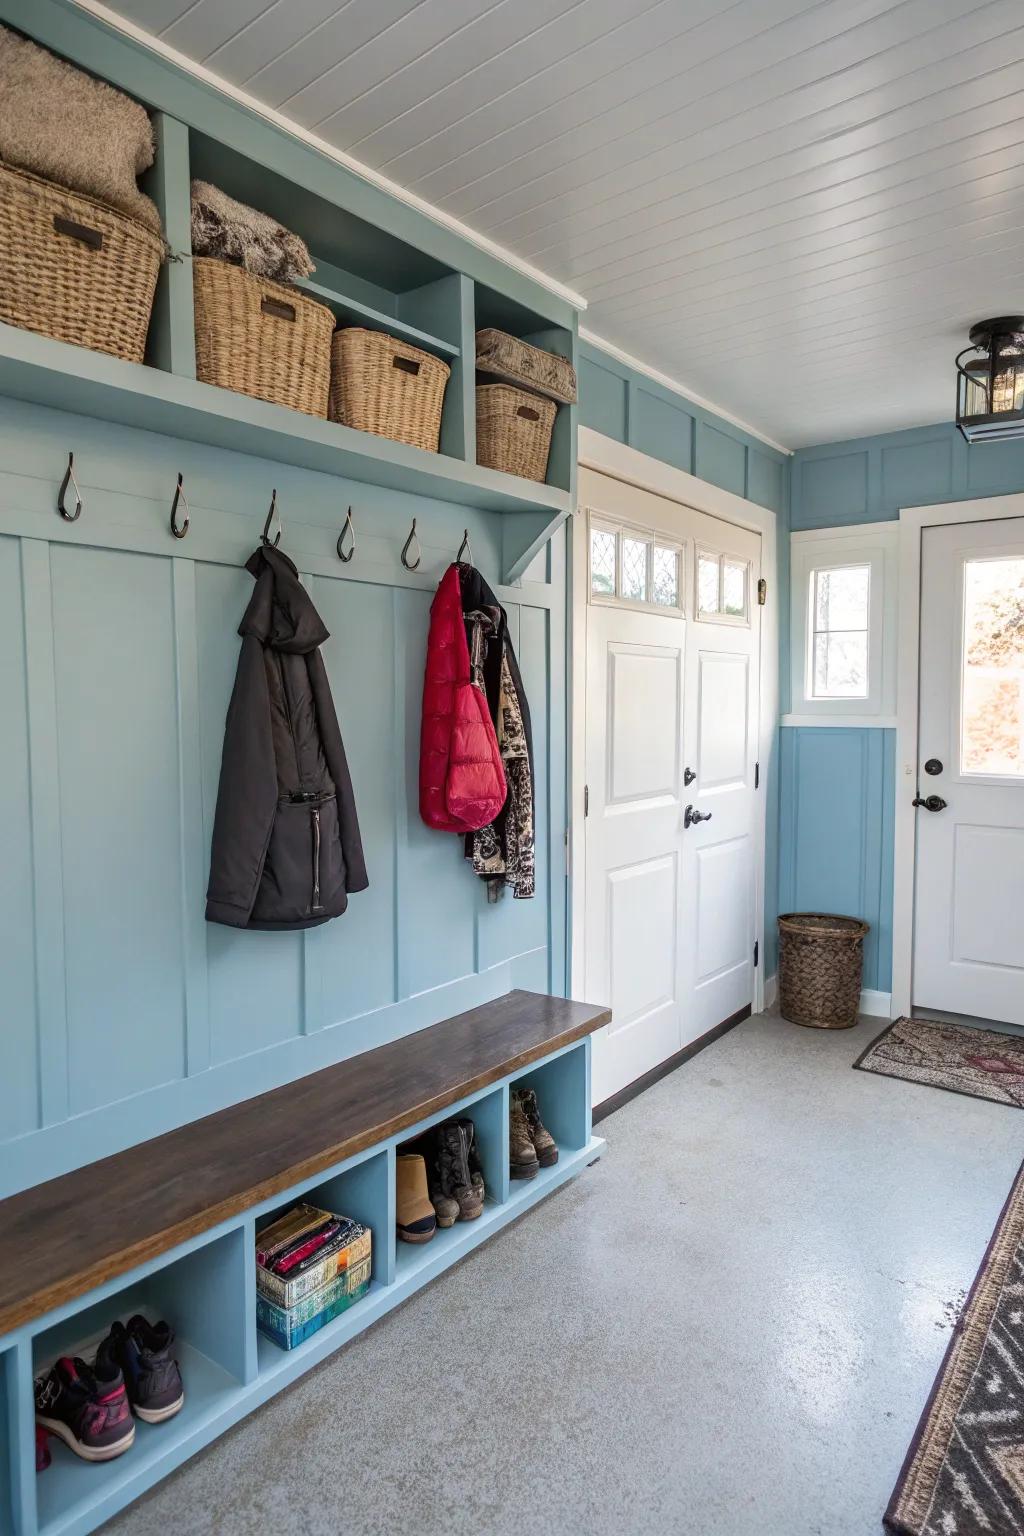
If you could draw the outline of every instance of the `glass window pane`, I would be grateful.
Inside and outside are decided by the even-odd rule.
[[[867,665],[868,651],[867,631],[839,633],[816,633],[813,638],[814,696],[818,698],[866,698],[868,675]]]
[[[653,557],[653,601],[658,604],[675,607],[679,606],[679,554],[676,550],[655,546]]]
[[[647,554],[649,546],[646,541],[622,535],[622,596],[631,600],[647,601]]]
[[[817,571],[815,614],[815,629],[824,631],[845,630],[866,630],[868,626],[870,579],[870,565],[862,565]]]
[[[698,557],[698,605],[700,613],[713,614],[719,612],[719,558],[701,553]]]
[[[615,595],[615,559],[616,539],[613,533],[594,527],[591,531],[591,586],[594,593],[605,595]]]
[[[723,613],[732,616],[744,616],[746,612],[747,563],[724,559],[722,568],[723,572]]]
[[[1024,777],[1024,558],[1000,558],[988,560],[968,560],[965,567],[961,751],[961,772]]]

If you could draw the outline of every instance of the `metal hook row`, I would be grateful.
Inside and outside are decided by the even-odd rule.
[[[69,451],[67,468],[58,493],[57,510],[67,522],[76,522],[84,509],[81,494],[73,469],[74,455]],[[170,532],[178,541],[186,536],[191,524],[191,513],[183,485],[183,475],[179,471],[170,511]],[[337,555],[344,565],[350,563],[356,553],[356,538],[351,504],[336,543]],[[280,545],[283,529],[277,505],[277,492],[275,487],[261,536],[263,545],[276,548]],[[404,567],[412,572],[419,568],[422,557],[422,549],[417,532],[417,520],[414,516],[410,532],[401,550],[401,560]],[[474,563],[468,529],[464,529],[463,538],[456,557],[456,563]],[[74,487],[75,511],[68,511],[65,500],[69,486]],[[276,514],[277,530],[272,540],[270,533]],[[179,506],[184,507],[184,521],[178,522]],[[410,558],[413,543],[416,549],[415,559]],[[346,536],[348,540],[347,553],[345,547]]]

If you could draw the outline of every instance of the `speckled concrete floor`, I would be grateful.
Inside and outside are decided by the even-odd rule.
[[[258,1531],[280,1536],[663,1536],[874,1536],[954,1320],[1024,1151],[1024,1119],[1013,1109],[849,1070],[880,1025],[875,1019],[843,1034],[806,1031],[767,1017],[750,1020],[602,1124],[609,1146],[603,1161],[246,1421],[107,1527],[120,1536],[249,1536]]]

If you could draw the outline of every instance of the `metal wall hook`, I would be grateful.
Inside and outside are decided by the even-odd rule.
[[[416,530],[417,520],[413,517],[411,530],[401,552],[401,560],[404,567],[411,571],[415,571],[421,563],[422,553],[420,542]],[[415,540],[417,553],[415,560],[411,562],[407,557],[413,542]]]
[[[69,452],[68,465],[59,490],[57,501],[57,508],[62,518],[69,522],[74,522],[79,518],[83,505],[78,485],[73,472],[73,453]],[[74,512],[69,512],[65,505],[65,496],[70,483],[74,488],[76,503]]]
[[[336,544],[337,554],[342,563],[349,563],[354,556],[356,549],[356,539],[353,522],[351,504],[347,512],[346,518]],[[350,545],[348,553],[344,553],[343,544],[347,532],[350,538]]]
[[[281,521],[278,513],[278,530],[272,542],[269,536],[270,530],[276,511],[276,487],[272,492],[272,498],[262,534],[262,543],[266,546],[278,547],[281,541],[282,531]]]
[[[190,508],[183,489],[183,475],[179,472],[177,478],[177,483],[170,511],[170,529],[173,536],[177,539],[184,539],[190,527]],[[185,512],[184,523],[179,527],[177,521],[177,514],[179,502],[183,503]]]
[[[468,556],[468,562],[471,566],[473,563],[472,551],[468,533],[468,529],[464,529],[463,538],[456,557],[456,563],[462,563],[464,556]]]

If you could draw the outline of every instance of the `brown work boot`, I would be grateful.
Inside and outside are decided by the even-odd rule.
[[[535,1090],[517,1090],[522,1109],[528,1124],[540,1167],[551,1166],[558,1162],[559,1150],[553,1137],[543,1124],[540,1118]]]
[[[451,1119],[437,1128],[437,1160],[442,1190],[457,1203],[459,1219],[472,1220],[481,1216],[483,1204],[483,1190],[473,1182],[469,1164],[470,1131],[466,1129],[471,1123]]]
[[[536,1176],[540,1165],[530,1131],[530,1126],[522,1107],[519,1092],[514,1090],[510,1099],[509,1131],[510,1175],[512,1179],[528,1179]]]
[[[420,1154],[399,1154],[396,1159],[396,1222],[398,1239],[411,1243],[424,1243],[432,1239],[436,1232],[437,1219],[428,1195],[428,1186],[425,1160]]]

